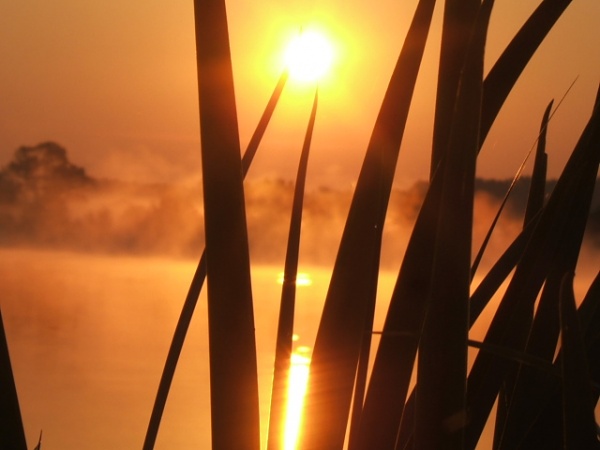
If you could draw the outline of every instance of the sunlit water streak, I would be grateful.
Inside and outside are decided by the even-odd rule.
[[[299,433],[302,425],[302,415],[309,374],[309,370],[310,358],[307,356],[310,350],[306,347],[300,347],[292,354],[288,388],[286,416],[284,435],[284,450],[296,450]]]

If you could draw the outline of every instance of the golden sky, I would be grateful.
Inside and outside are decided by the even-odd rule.
[[[92,175],[151,181],[182,179],[199,173],[200,158],[192,1],[108,0],[101,2],[28,0],[0,2],[0,165],[4,165],[18,146],[53,140],[66,147],[74,163],[85,166]],[[416,0],[371,2],[362,0],[290,1],[232,1],[227,2],[242,148],[246,144],[279,76],[284,43],[302,27],[317,26],[327,31],[338,51],[331,75],[322,82],[308,183],[350,185],[356,178],[383,94],[416,4]],[[550,174],[557,176],[587,119],[600,78],[600,1],[574,0],[542,46],[509,99],[487,141],[478,166],[480,177],[509,178],[534,142],[544,108],[552,98],[559,100],[577,75],[578,80],[554,118],[549,131]],[[288,85],[250,175],[293,178],[312,99],[312,88]],[[439,2],[399,162],[398,183],[426,177],[428,170],[439,34],[443,2]],[[539,0],[496,0],[488,45],[488,68]]]

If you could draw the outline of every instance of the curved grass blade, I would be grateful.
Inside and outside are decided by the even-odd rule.
[[[580,320],[587,339],[595,334],[600,335],[600,327],[594,327],[592,324],[595,317],[600,318],[600,270],[590,285],[590,286],[586,295],[579,308]]]
[[[533,308],[538,292],[560,254],[559,249],[561,241],[570,241],[569,232],[573,230],[568,223],[585,223],[585,216],[581,222],[581,214],[587,214],[580,203],[585,204],[587,200],[584,195],[595,182],[600,154],[600,109],[597,102],[591,117],[556,186],[541,216],[538,224],[526,250],[522,257],[485,338],[485,342],[520,350],[524,348],[533,316]],[[493,358],[481,352],[476,359],[468,379],[468,402],[472,414],[468,432],[467,448],[474,448],[505,376],[515,364]]]
[[[289,74],[286,68],[281,74],[272,94],[252,136],[242,157],[242,172],[244,177],[246,176],[268,125],[279,100],[282,92],[287,82]]]
[[[410,239],[391,300],[372,371],[366,398],[361,426],[361,448],[394,448],[396,442],[414,362],[426,307],[426,297],[429,292],[432,272],[435,236],[443,187],[443,171],[438,165],[420,211]]]
[[[502,405],[499,401],[495,433],[495,446],[499,449],[515,449],[516,443],[521,442],[543,407],[552,396],[557,381],[550,373],[541,371],[515,360],[520,366],[508,374],[500,393]],[[553,267],[547,277],[524,352],[532,358],[537,358],[550,364],[554,356],[559,334],[558,319],[558,298],[557,283],[561,280],[557,277],[558,269]]]
[[[531,222],[541,211],[544,204],[548,157],[546,151],[546,142],[548,126],[553,103],[553,99],[548,105],[544,113],[540,129],[534,162],[528,199],[524,221],[524,226]]]
[[[477,14],[459,85],[448,148],[441,163],[443,179],[440,213],[436,235],[429,301],[419,346],[415,416],[415,447],[421,449],[463,449],[467,414],[466,405],[467,345],[469,322],[469,297],[475,170],[479,144],[480,117],[483,77],[484,51],[489,20],[494,0],[484,0]]]
[[[465,62],[475,20],[481,4],[481,0],[446,0],[444,4],[444,13],[436,95],[436,100],[430,174],[430,179],[432,179],[448,148],[460,81]]]
[[[495,119],[505,101],[520,75],[541,43],[571,2],[571,0],[543,0],[516,34],[492,68],[484,80],[480,143],[484,142]]]
[[[599,272],[589,289],[587,294],[579,308],[578,312],[584,336],[588,358],[590,374],[594,385],[592,403],[596,404],[600,398],[600,272]]]
[[[545,184],[546,178],[547,156],[545,152],[546,137],[549,118],[553,101],[551,101],[545,111],[537,141],[537,147],[535,161],[524,222],[524,226],[531,222],[541,209],[543,205],[545,194]],[[521,176],[526,163],[530,156],[532,150],[530,150],[518,170],[509,187],[501,203],[489,229],[473,262],[471,272],[473,278],[476,272],[489,242],[510,195]]]
[[[577,202],[572,206],[571,219],[566,224],[554,257],[554,262],[549,270],[528,339],[526,349],[527,354],[552,362],[560,332],[559,315],[559,306],[564,273],[575,272],[593,194],[596,174],[592,165],[590,173],[585,174],[582,178],[593,181],[581,185],[578,191]],[[499,434],[506,443],[504,448],[514,448],[516,442],[521,440],[526,424],[531,423],[540,411],[540,404],[546,403],[542,400],[548,395],[549,387],[556,380],[549,380],[546,375],[538,371],[534,371],[527,367],[520,367],[513,386],[508,386],[508,406],[506,425],[499,430]]]
[[[589,289],[578,310],[579,319],[584,336],[587,352],[590,372],[592,381],[596,384],[593,390],[593,404],[597,403],[600,397],[600,271],[599,271],[589,288]]]
[[[563,412],[565,443],[565,449],[597,450],[600,445],[597,439],[596,423],[594,417],[594,405],[592,401],[591,390],[586,351],[578,318],[572,284],[574,274],[566,274],[563,280],[560,299],[560,313],[562,352],[561,365],[563,381]]]
[[[554,111],[550,114],[553,101],[550,102],[544,114],[540,131],[537,139],[538,143],[526,213],[524,221],[524,234],[529,236],[534,227],[529,227],[537,218],[543,206],[545,194],[545,175],[547,168],[547,156],[545,152],[545,143],[549,121],[556,112],[577,80],[575,79],[563,96]],[[496,263],[478,287],[472,297],[471,302],[471,324],[475,321],[485,306],[516,264],[520,253],[516,248],[524,250],[527,238],[519,235],[502,257]],[[475,258],[472,267],[472,276],[474,277],[493,232],[511,192],[520,176],[531,153],[531,150],[525,158],[507,192]]]
[[[510,245],[492,267],[471,295],[470,304],[470,320],[471,326],[478,319],[483,310],[518,263],[527,247],[527,245],[533,234],[537,223],[538,217],[525,228]]]
[[[417,6],[415,14],[385,96],[375,125],[358,180],[336,260],[312,357],[311,370],[306,400],[304,430],[311,430],[300,439],[300,449],[327,448],[341,448],[343,444],[357,367],[365,326],[365,319],[374,299],[377,277],[371,276],[378,266],[382,230],[400,146],[417,77],[430,25],[435,0],[421,0]]]
[[[554,379],[552,384],[544,394],[544,399],[541,399],[535,422],[528,426],[524,423],[526,435],[519,444],[518,448],[550,448],[558,442],[564,442],[563,424],[562,387],[559,379]],[[592,404],[597,403],[600,393],[598,382],[600,378],[600,336],[598,330],[600,330],[600,283],[600,271],[589,289],[578,311],[579,322],[583,331],[591,380],[595,382],[591,400]],[[554,365],[560,371],[563,357],[561,350]]]
[[[237,118],[225,2],[221,0],[195,0],[194,5],[201,132],[208,296],[208,315],[211,398],[211,427],[212,445],[214,449],[258,450],[260,446],[257,364],[248,242]]]
[[[38,442],[36,446],[33,450],[41,450],[42,436],[42,430],[40,430],[40,434],[38,440]]]
[[[360,430],[363,413],[368,372],[373,331],[373,324],[375,313],[375,300],[377,293],[377,283],[379,272],[379,266],[374,264],[368,272],[364,273],[364,277],[371,280],[371,293],[369,294],[372,299],[365,313],[364,332],[359,355],[354,393],[352,415],[350,421],[349,450],[357,450],[361,444],[360,440]],[[381,246],[381,239],[378,244]]]
[[[285,429],[285,416],[289,371],[291,363],[297,273],[298,269],[302,214],[308,160],[318,104],[318,88],[316,89],[311,114],[307,128],[299,164],[295,187],[286,256],[276,343],[274,370],[269,425],[267,449],[272,450],[282,449]]]
[[[541,211],[544,203],[547,167],[546,138],[548,123],[553,102],[553,100],[547,105],[541,124],[537,140],[537,145],[527,204],[524,217],[524,227],[531,223]],[[494,437],[494,448],[498,448],[503,434],[501,430],[505,429],[507,420],[508,410],[513,402],[513,394],[517,388],[517,378],[522,385],[522,378],[533,379],[537,374],[530,376],[524,375],[530,373],[530,368],[524,368],[518,373],[507,377],[498,396],[498,406],[496,412],[496,423]],[[541,317],[551,319],[552,314],[540,314],[541,309],[551,312],[553,308],[544,306],[552,303],[550,300],[542,303],[545,308],[538,308],[536,319],[537,324],[550,324],[552,321],[539,320]],[[480,258],[493,229],[491,228],[478,255]],[[555,344],[555,340],[545,336],[544,342],[549,346]],[[555,291],[547,288],[551,285],[546,282],[544,293],[552,293]],[[528,400],[533,396],[529,395],[522,397]],[[499,215],[498,214],[492,227],[494,227]],[[521,168],[516,176],[520,177]],[[542,295],[543,299],[549,296]],[[476,262],[473,270],[476,270]],[[549,280],[555,279],[549,276]],[[523,377],[518,376],[522,373]],[[511,189],[515,183],[514,180]],[[546,331],[545,327],[541,329]]]
[[[9,350],[0,309],[0,448],[19,450],[27,450],[27,446],[16,387],[10,359]]]
[[[176,368],[198,299],[206,277],[206,252],[203,251],[189,287],[173,336],[157,392],[143,446],[143,450],[152,450],[155,444],[160,424]],[[245,178],[280,97],[288,78],[288,72],[284,71],[281,75],[267,105],[243,155],[242,162],[242,171]]]

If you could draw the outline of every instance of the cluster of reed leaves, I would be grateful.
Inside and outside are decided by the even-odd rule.
[[[497,401],[493,448],[500,449],[528,448],[599,449],[594,407],[600,394],[600,275],[596,277],[577,309],[572,284],[600,161],[600,102],[598,98],[588,123],[549,199],[545,199],[545,139],[551,104],[543,117],[528,205],[522,231],[474,289],[471,285],[483,247],[472,260],[473,204],[476,158],[498,113],[525,66],[572,0],[542,0],[484,78],[483,58],[493,0],[445,0],[435,117],[430,185],[409,240],[382,330],[373,330],[373,322],[383,228],[397,160],[436,0],[420,0],[382,103],[357,183],[333,270],[312,356],[300,449],[474,449]],[[195,15],[204,192],[206,248],[190,287],[166,362],[143,448],[153,449],[175,368],[198,297],[207,277],[213,445],[213,449],[260,449],[257,366],[243,180],[288,77],[283,73],[242,159],[239,140],[225,0],[195,0]],[[291,359],[295,285],[306,164],[317,107],[317,93],[304,143],[293,205],[278,330],[268,442],[269,450],[280,449],[286,378]],[[26,449],[8,353],[6,346],[0,348],[1,401],[0,442],[3,448]],[[504,282],[508,284],[483,341],[470,340],[469,329]],[[472,370],[467,370],[467,348],[479,348]],[[370,355],[371,337],[376,333],[380,338],[375,356]],[[416,368],[417,383],[411,388],[411,377]]]
[[[594,282],[578,310],[571,287],[598,169],[600,154],[600,114],[599,101],[550,198],[545,201],[545,138],[550,106],[542,123],[530,195],[523,230],[474,291],[471,286],[477,264],[472,261],[473,202],[476,159],[490,127],[524,67],[571,1],[544,0],[526,21],[485,78],[482,63],[493,0],[449,0],[445,1],[433,142],[430,186],[413,230],[395,286],[370,376],[367,380],[383,227],[399,151],[436,0],[420,0],[382,103],[357,183],[333,270],[312,356],[300,449],[435,449],[474,449],[497,398],[498,402],[493,448],[599,448],[593,408],[598,399],[600,276]],[[195,2],[205,202],[212,409],[213,448],[259,449],[258,409],[251,291],[247,282],[250,272],[243,199],[243,173],[239,166],[255,148],[285,80],[285,74],[242,161],[240,154],[224,2],[199,0]],[[316,107],[316,98],[305,141],[294,200],[278,331],[268,449],[280,449],[284,378],[290,363],[295,281],[305,168]],[[483,342],[469,340],[469,329],[505,280],[509,282]],[[469,345],[480,349],[470,372],[466,369]],[[417,386],[410,391],[410,378],[417,366]]]

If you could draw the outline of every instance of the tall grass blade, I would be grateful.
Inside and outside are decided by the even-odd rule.
[[[436,229],[438,221],[440,200],[443,188],[443,180],[442,171],[438,165],[414,227],[392,297],[377,352],[367,393],[361,426],[362,448],[394,448],[403,414],[405,402],[423,321],[431,280]]]
[[[600,317],[600,270],[590,285],[590,286],[586,295],[579,308],[580,320],[587,339],[595,334],[600,336],[600,328],[597,328],[592,325],[594,317]]]
[[[459,89],[459,85],[467,54],[466,54],[472,35],[473,24],[481,4],[481,0],[445,0],[444,5],[444,14],[436,96],[430,178],[434,175],[448,148],[455,109],[457,93]]]
[[[41,450],[42,436],[42,431],[41,429],[37,445],[35,446],[33,450]]]
[[[289,77],[289,74],[286,68],[281,74],[262,115],[242,157],[242,169],[244,178],[249,170],[249,169],[275,109],[279,101],[280,97]]]
[[[556,261],[561,258],[560,249],[561,241],[567,241],[569,246],[575,245],[569,234],[572,230],[572,224],[584,224],[587,216],[585,192],[589,191],[589,186],[595,183],[600,155],[600,109],[596,103],[592,115],[555,188],[542,214],[527,248],[520,261],[485,338],[485,342],[518,350],[523,350],[532,322],[534,304],[540,289]],[[474,448],[482,430],[486,419],[502,383],[509,370],[514,368],[514,364],[492,358],[484,353],[479,353],[469,376],[468,385],[468,403],[472,414],[469,426],[467,448]]]
[[[529,241],[535,229],[537,222],[537,217],[525,227],[525,228],[509,246],[502,255],[495,263],[471,295],[470,304],[470,319],[471,325],[477,320],[482,312],[494,295],[516,266],[526,248]]]
[[[553,102],[552,100],[548,105],[546,109],[542,120],[534,162],[528,199],[524,220],[524,225],[530,223],[541,211],[544,205],[548,156],[546,152],[546,143],[548,126]]]
[[[597,404],[600,398],[600,271],[599,271],[591,286],[578,311],[581,325],[584,332],[584,336],[588,358],[590,374],[595,387],[592,392],[592,403]]]
[[[588,358],[590,374],[595,386],[592,392],[592,401],[595,405],[600,398],[600,270],[592,283],[587,293],[578,310],[579,318],[584,335],[585,342]]]
[[[188,329],[191,322],[194,310],[200,293],[206,277],[206,253],[203,251],[190,285],[172,340],[161,377],[145,438],[143,446],[143,450],[151,450],[154,448],[169,392]]]
[[[558,443],[564,443],[563,422],[563,411],[562,388],[559,378],[554,378],[551,387],[546,390],[544,399],[540,402],[535,422],[531,425],[524,424],[526,435],[520,443],[520,448],[553,448]],[[591,392],[591,403],[596,404],[600,394],[599,384],[600,378],[600,318],[600,271],[593,282],[578,311],[579,322],[584,333],[584,339],[590,376],[595,385]],[[562,349],[555,363],[556,368],[560,371],[562,366]]]
[[[514,37],[486,76],[483,89],[483,107],[482,112],[480,142],[483,143],[502,106],[519,77],[538,47],[570,4],[572,0],[543,0],[529,18],[523,25]]]
[[[297,274],[298,270],[302,214],[303,203],[308,160],[318,104],[318,88],[316,89],[311,114],[306,132],[297,174],[293,202],[286,256],[276,343],[274,370],[269,424],[268,445],[268,450],[277,450],[283,448],[283,443],[285,428],[285,416],[289,373],[291,362]]]
[[[317,448],[341,448],[343,444],[359,356],[365,328],[365,318],[374,301],[377,277],[371,276],[379,265],[380,246],[383,225],[400,146],[433,12],[435,0],[420,0],[383,101],[368,147],[363,165],[360,173],[336,260],[312,357],[311,370],[306,402],[304,430],[311,430],[301,438],[300,448],[305,450]]]
[[[555,110],[550,114],[553,102],[549,103],[543,117],[537,140],[537,147],[528,202],[524,220],[524,234],[528,234],[527,227],[539,214],[544,203],[545,193],[545,182],[547,167],[547,156],[545,151],[547,131],[550,120],[559,108],[577,80],[576,77],[560,100]],[[524,248],[526,238],[519,236],[500,259],[496,263],[493,268],[483,281],[472,298],[471,309],[471,322],[477,317],[487,302],[515,265],[519,253],[515,249],[517,242],[522,243],[518,248]],[[489,241],[502,212],[514,187],[519,179],[531,154],[530,150],[518,170],[507,192],[475,258],[472,267],[472,275],[475,275]],[[509,259],[514,261],[514,264],[506,264]],[[490,294],[481,295],[484,291],[483,287]]]
[[[260,449],[257,366],[247,229],[246,224],[242,170],[225,1],[220,0],[196,0],[194,3],[202,153],[208,293],[209,355],[210,364],[212,445],[214,449],[241,449],[256,450]]]
[[[547,130],[551,108],[553,101],[551,101],[545,112],[537,141],[537,148],[527,206],[524,221],[524,226],[531,222],[540,211],[544,202],[547,165],[547,156],[545,152]],[[509,187],[501,203],[489,229],[473,262],[471,272],[474,277],[495,228],[511,194],[517,182],[520,178],[526,163],[530,156],[531,150],[526,156]]]
[[[373,329],[372,331],[375,313],[375,300],[369,306],[365,316],[364,334],[359,356],[354,394],[350,423],[350,429],[348,441],[348,450],[355,450],[359,448],[360,442],[359,440],[361,420],[362,420],[368,374],[369,370]],[[366,273],[364,277],[371,277],[376,280],[378,276],[377,271],[379,269],[374,267],[371,273]],[[373,282],[372,286],[374,290],[371,295],[374,299],[376,296],[376,282]]]
[[[484,0],[477,15],[460,80],[448,146],[440,162],[443,179],[440,213],[438,224],[428,308],[423,328],[419,349],[416,396],[415,446],[420,449],[462,449],[467,416],[466,401],[467,355],[469,297],[475,170],[479,144],[479,138],[484,52],[487,32],[493,1]]]
[[[160,424],[176,368],[198,299],[206,277],[206,252],[203,251],[189,287],[173,336],[157,392],[143,446],[143,450],[152,450],[155,444]],[[288,72],[284,71],[281,75],[268,103],[254,132],[242,159],[242,169],[244,177],[247,173],[273,113],[288,78]]]
[[[527,342],[526,353],[549,362],[553,359],[559,335],[559,309],[562,279],[565,273],[574,273],[577,263],[592,199],[597,170],[592,163],[582,174],[583,182],[577,190],[577,200],[571,208],[571,219],[566,223],[551,267],[548,273]],[[535,371],[528,367],[520,367],[514,386],[509,386],[509,392],[513,395],[508,397],[508,415],[506,428],[501,439],[506,442],[506,448],[514,447],[514,442],[519,442],[526,428],[524,424],[532,423],[549,392],[549,383],[554,383],[554,379],[543,372]]]
[[[586,353],[581,329],[577,314],[575,300],[572,286],[573,274],[567,274],[564,278],[561,291],[560,310],[562,354],[561,363],[563,382],[563,411],[565,443],[565,449],[590,450],[600,449],[600,443],[597,439],[596,423],[594,416],[594,405],[592,401],[590,381]]]
[[[4,448],[13,450],[27,450],[27,446],[16,387],[10,359],[10,355],[2,318],[1,309],[0,312],[0,448]]]
[[[546,108],[542,121],[537,141],[537,145],[527,204],[524,217],[524,227],[533,222],[542,209],[544,204],[547,166],[546,139],[548,124],[553,101],[551,101]],[[498,399],[498,405],[496,413],[496,424],[494,438],[494,447],[498,449],[502,434],[500,431],[505,428],[507,412],[509,406],[513,401],[512,394],[515,389],[516,379],[507,377],[499,394]],[[542,321],[538,320],[540,317],[539,310],[536,319],[536,323],[543,324],[541,329],[545,330],[546,321]],[[545,335],[544,341],[551,345],[555,343]],[[548,290],[548,284],[547,282],[544,292],[554,292],[554,290]],[[489,240],[491,232],[486,236],[486,240]],[[551,318],[553,314],[541,316]],[[523,368],[524,373],[530,368]],[[546,308],[550,312],[554,308]],[[527,400],[533,396],[527,395]],[[546,301],[546,305],[553,303]],[[478,256],[482,254],[481,250]]]
[[[406,415],[405,404],[411,378],[427,304],[433,261],[433,246],[442,184],[439,170],[433,178],[416,221],[392,295],[372,370],[360,425],[360,449],[369,449],[369,443],[375,443],[374,448],[395,448],[397,439],[402,440],[403,436],[398,436],[398,430]]]

